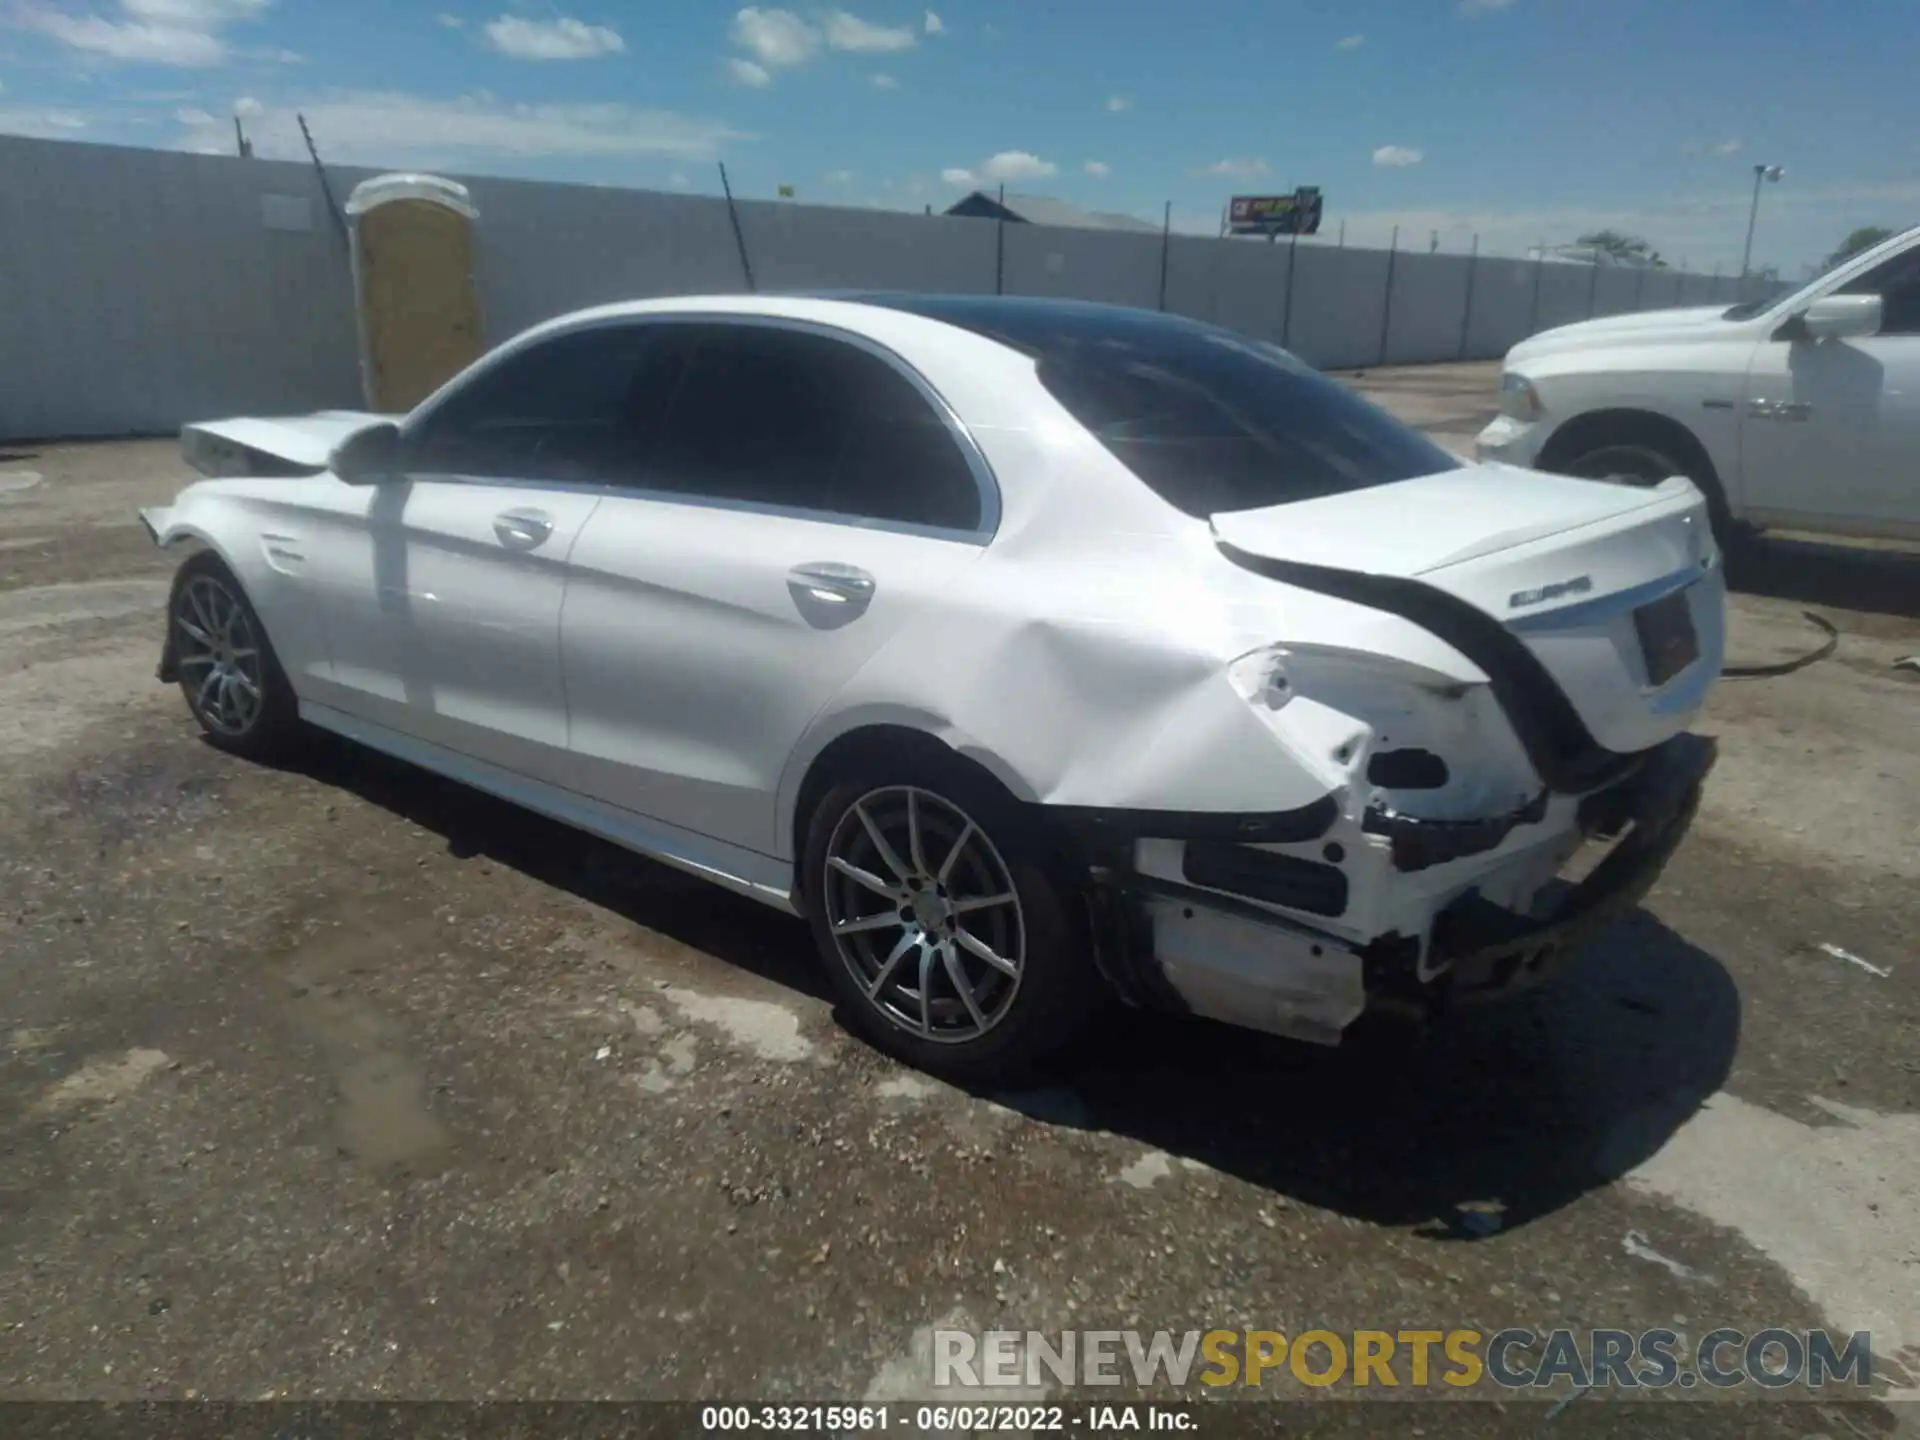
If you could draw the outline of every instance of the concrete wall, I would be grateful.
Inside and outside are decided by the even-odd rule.
[[[312,166],[0,136],[0,439],[168,432],[189,419],[239,413],[292,413],[361,403],[350,263]],[[1318,241],[1271,244],[1174,236],[1165,249],[1165,308],[1276,341],[1323,368],[1497,357],[1534,330],[1603,313],[1737,299],[1734,280],[1478,257],[1344,249]],[[1063,296],[1156,308],[1163,298],[1160,237],[744,200],[738,214],[759,289],[880,288]],[[477,208],[477,283],[489,341],[583,305],[661,294],[740,291],[747,287],[725,201],[706,197],[479,177],[465,179]],[[373,171],[329,167],[339,200]]]

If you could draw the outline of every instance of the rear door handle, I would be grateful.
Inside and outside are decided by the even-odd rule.
[[[873,575],[858,567],[834,562],[813,562],[796,566],[789,573],[790,582],[816,600],[831,604],[859,603],[870,599],[876,589]]]
[[[502,544],[513,549],[530,550],[538,547],[550,537],[553,527],[552,518],[544,512],[534,509],[513,509],[497,515],[493,523],[494,532]]]

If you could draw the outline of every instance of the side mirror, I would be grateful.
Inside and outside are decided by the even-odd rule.
[[[1812,340],[1862,338],[1879,334],[1883,318],[1883,302],[1879,295],[1829,295],[1813,302],[1801,315],[1800,336]]]
[[[378,484],[399,477],[400,429],[393,421],[381,421],[355,432],[339,443],[331,453],[328,464],[330,471],[344,483],[356,485]]]

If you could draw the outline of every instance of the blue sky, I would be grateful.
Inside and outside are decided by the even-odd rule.
[[[1787,177],[1764,194],[1755,257],[1794,275],[1855,225],[1920,221],[1920,130],[1913,121],[1920,43],[1914,0],[1194,0],[932,0],[846,0],[846,7],[577,0],[0,0],[0,132],[173,148],[229,150],[236,108],[265,155],[302,155],[293,115],[303,110],[329,160],[714,192],[722,158],[739,194],[772,197],[781,183],[820,203],[944,208],[975,182],[1154,217],[1171,200],[1177,229],[1211,232],[1227,195],[1318,183],[1326,190],[1329,233],[1345,219],[1349,243],[1384,243],[1398,222],[1403,246],[1463,251],[1476,231],[1485,250],[1507,254],[1606,224],[1644,235],[1672,260],[1737,269],[1755,162],[1784,165]]]

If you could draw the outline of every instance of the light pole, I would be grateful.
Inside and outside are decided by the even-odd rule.
[[[1784,169],[1777,165],[1755,164],[1754,169],[1754,186],[1741,270],[1741,280],[1746,279],[1749,273],[1751,254],[1758,204],[1762,182],[1778,183],[1784,174]]]

